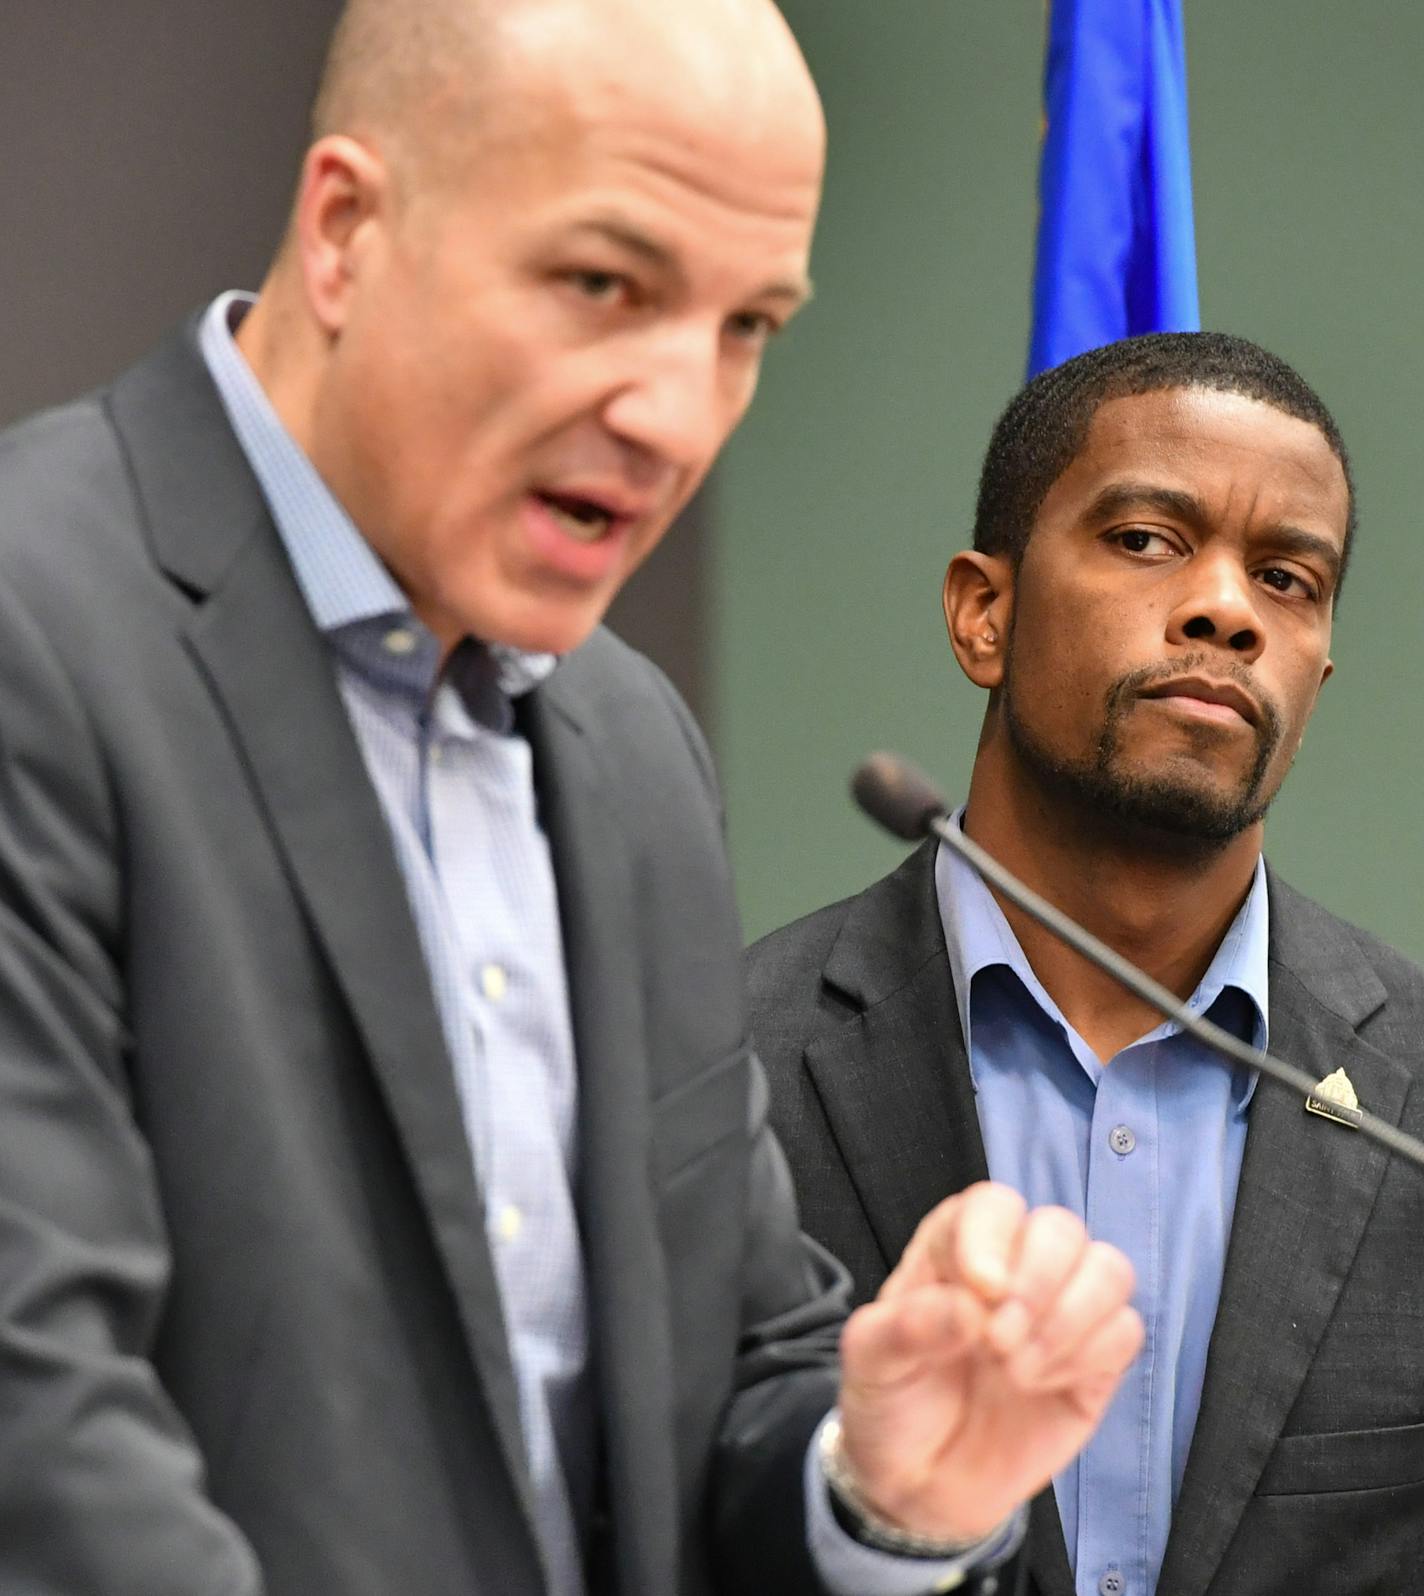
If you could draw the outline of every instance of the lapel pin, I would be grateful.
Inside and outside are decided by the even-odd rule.
[[[1319,1082],[1305,1100],[1306,1111],[1324,1117],[1351,1128],[1358,1128],[1363,1118],[1355,1091],[1344,1069],[1338,1068]]]

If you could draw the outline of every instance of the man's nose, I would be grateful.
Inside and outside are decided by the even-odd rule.
[[[731,387],[722,363],[718,335],[698,326],[656,336],[640,351],[637,365],[603,407],[605,424],[618,436],[669,465],[698,472],[710,466],[746,404]]]
[[[1191,565],[1187,586],[1169,617],[1168,638],[1173,642],[1214,644],[1250,661],[1259,655],[1265,641],[1257,605],[1259,591],[1241,562],[1223,553],[1217,556],[1198,557]]]

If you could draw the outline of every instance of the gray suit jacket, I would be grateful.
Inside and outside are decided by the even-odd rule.
[[[469,1148],[404,887],[329,664],[188,330],[105,392],[0,437],[0,1593],[18,1596],[531,1596],[542,1588],[512,1374]],[[765,1089],[747,1046],[738,946],[712,777],[700,738],[661,675],[605,633],[569,660],[523,709],[560,890],[581,1082],[580,1182],[604,1457],[593,1588],[626,1596],[816,1589],[801,1535],[801,1465],[810,1430],[831,1400],[844,1276],[799,1236],[783,1160],[764,1126]]]
[[[1263,1080],[1255,1098],[1200,1413],[1166,1551],[1158,1596],[1417,1596],[1424,1591],[1424,1179],[1352,1131],[1307,1113],[1290,1093]],[[988,1173],[934,888],[932,844],[926,844],[885,880],[765,938],[749,954],[753,1033],[772,1086],[774,1124],[792,1166],[806,1228],[851,1267],[859,1298],[874,1292],[924,1213],[940,1199]],[[1319,1079],[1343,1064],[1367,1108],[1419,1135],[1424,1129],[1424,974],[1388,947],[1271,879],[1271,1049]],[[1029,1561],[1040,1596],[1071,1596],[1072,1584],[1051,1490],[1034,1505]]]

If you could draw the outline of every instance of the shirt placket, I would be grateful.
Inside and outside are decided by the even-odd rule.
[[[431,708],[425,739],[425,789],[429,847],[452,931],[468,1035],[464,1052],[465,1096],[485,1204],[485,1223],[516,1363],[528,1459],[541,1507],[541,1528],[559,1592],[578,1589],[579,1540],[566,1480],[587,1478],[591,1446],[576,1418],[587,1407],[574,1389],[584,1378],[587,1339],[581,1259],[569,1177],[574,1113],[571,1039],[554,1017],[567,1014],[551,864],[533,816],[527,744],[471,725],[448,701],[453,688],[441,687]],[[562,1436],[549,1402],[557,1393]]]
[[[1153,1081],[1153,1041],[1126,1050],[1101,1071],[1093,1113],[1087,1160],[1086,1223],[1091,1236],[1117,1246],[1132,1262],[1138,1279],[1134,1301],[1147,1327],[1144,1348],[1128,1371],[1099,1428],[1081,1455],[1078,1467],[1080,1509],[1075,1583],[1079,1596],[1148,1596],[1147,1581],[1151,1420],[1157,1365],[1157,1306],[1161,1285],[1159,1129]],[[1112,1513],[1080,1510],[1085,1504],[1115,1504]]]

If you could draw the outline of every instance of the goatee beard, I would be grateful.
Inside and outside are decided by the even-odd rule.
[[[1009,743],[1022,764],[1048,796],[1074,809],[1089,824],[1133,831],[1216,849],[1263,819],[1277,790],[1263,791],[1267,773],[1282,737],[1280,714],[1261,695],[1244,668],[1227,666],[1201,655],[1141,668],[1120,678],[1107,692],[1103,725],[1094,752],[1081,759],[1067,759],[1042,745],[1016,710],[1011,654],[1001,691],[1001,710]],[[1145,773],[1122,769],[1121,746],[1124,723],[1137,706],[1142,691],[1159,681],[1200,672],[1230,677],[1248,690],[1261,708],[1260,722],[1251,728],[1257,744],[1252,765],[1233,792],[1215,791],[1186,757],[1165,763],[1162,769]],[[1213,727],[1202,727],[1202,740],[1216,734]]]

